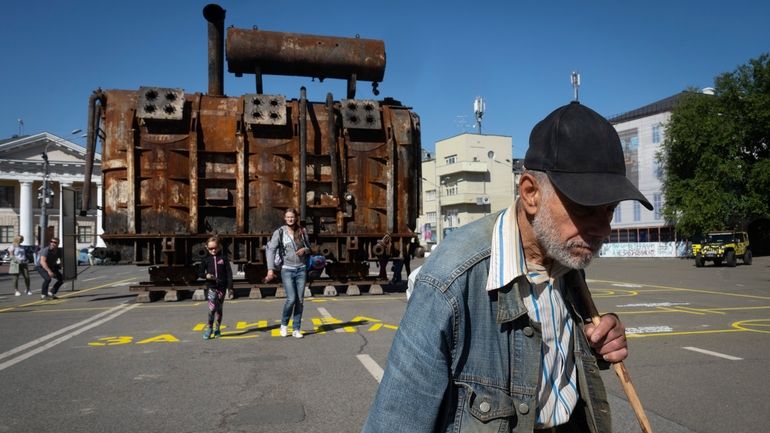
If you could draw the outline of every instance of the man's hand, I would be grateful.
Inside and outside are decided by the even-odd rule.
[[[625,329],[623,325],[615,314],[606,314],[601,317],[600,325],[596,326],[590,323],[585,325],[584,330],[590,344],[596,352],[606,361],[613,363],[623,361],[628,355],[627,343],[625,335]]]

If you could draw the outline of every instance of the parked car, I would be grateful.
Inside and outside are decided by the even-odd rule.
[[[5,249],[0,252],[0,264],[5,264],[10,263],[11,256],[10,252],[6,249]]]
[[[89,257],[88,248],[83,248],[78,251],[78,265],[89,265]],[[103,259],[98,258],[94,256],[93,261],[94,265],[98,265],[103,264]]]
[[[88,249],[86,248],[81,248],[78,253],[77,264],[80,265],[87,265],[89,264],[88,255]]]
[[[695,256],[695,263],[696,267],[703,267],[707,261],[712,261],[717,267],[724,262],[728,267],[736,267],[736,259],[740,258],[745,265],[751,265],[752,261],[752,253],[750,247],[748,235],[746,232],[724,231],[726,232],[710,232],[697,250],[693,248]]]

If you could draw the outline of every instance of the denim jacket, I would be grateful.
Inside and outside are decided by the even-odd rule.
[[[519,278],[497,291],[485,291],[489,265],[492,230],[497,213],[463,227],[452,233],[423,265],[391,348],[385,373],[363,429],[365,433],[384,432],[530,432],[534,430],[541,344],[541,334],[537,324],[530,321],[518,288]],[[576,363],[580,400],[571,417],[586,423],[590,433],[611,432],[610,411],[598,366],[581,326],[576,325],[573,351]],[[585,323],[574,308],[570,310],[576,324]]]

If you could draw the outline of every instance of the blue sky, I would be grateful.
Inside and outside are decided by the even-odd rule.
[[[384,39],[388,61],[378,100],[389,95],[412,107],[421,117],[424,147],[432,151],[436,141],[467,131],[473,132],[473,99],[481,95],[487,103],[481,132],[512,136],[515,157],[524,156],[531,127],[551,111],[571,100],[570,71],[577,70],[581,75],[580,101],[606,116],[622,113],[690,88],[712,86],[714,77],[770,50],[767,23],[770,13],[770,2],[738,0],[729,2],[672,0],[640,2],[608,1],[578,2],[546,1],[392,1],[385,2],[232,0],[218,3],[227,11],[225,26],[325,35]],[[3,24],[0,28],[0,96],[0,139],[19,133],[18,118],[24,119],[24,135],[47,131],[84,143],[82,137],[67,135],[74,129],[85,129],[88,97],[94,89],[137,89],[141,86],[182,87],[189,93],[207,91],[207,27],[201,13],[205,1],[58,1],[12,0],[3,2]],[[322,101],[330,90],[338,100],[345,95],[344,81],[312,82],[308,79],[266,76],[264,92],[298,98],[300,85],[307,86],[309,100]],[[253,75],[240,78],[225,73],[225,94],[232,96],[255,92]],[[359,82],[357,98],[372,98],[370,83]]]

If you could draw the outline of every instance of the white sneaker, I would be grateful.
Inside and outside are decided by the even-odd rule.
[[[280,328],[280,336],[282,337],[286,337],[288,334],[288,327],[283,325],[281,325]]]
[[[30,291],[28,291],[27,290],[26,295],[29,295],[27,296],[34,294]]]
[[[300,330],[294,330],[292,334],[293,337],[296,338],[300,339],[304,337]]]
[[[16,291],[15,294],[15,296],[21,296],[21,293],[18,291]]]

